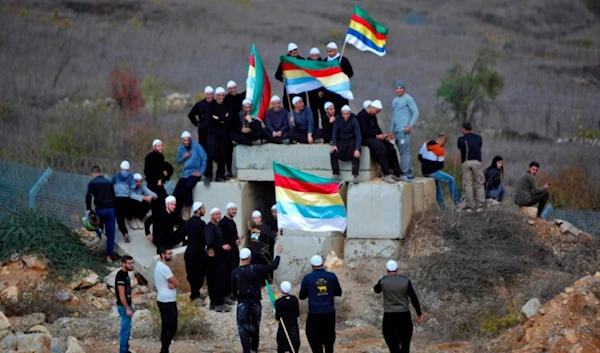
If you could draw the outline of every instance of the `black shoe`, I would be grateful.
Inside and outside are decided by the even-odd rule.
[[[232,178],[233,178],[233,176],[232,172],[227,172],[229,173],[226,173],[224,177],[226,179],[224,180],[228,180]]]
[[[215,182],[223,182],[225,181],[224,178],[218,177],[215,179]]]
[[[209,306],[209,309],[214,311],[216,307],[215,305],[211,303]]]
[[[205,177],[204,182],[205,187],[209,187],[211,182],[211,178],[206,178]]]

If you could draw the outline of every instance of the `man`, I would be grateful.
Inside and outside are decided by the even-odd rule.
[[[283,99],[283,103],[285,110],[290,111],[292,107],[290,107],[289,103],[293,98],[298,96],[306,100],[306,93],[296,94],[292,94],[288,96],[284,78],[283,73],[281,61],[278,66],[277,70],[275,74],[275,78],[279,81],[284,83]],[[288,43],[288,49],[287,56],[294,57],[298,59],[305,59],[299,55],[298,46],[294,43]]]
[[[466,211],[471,213],[474,209],[478,213],[483,211],[485,203],[485,179],[484,172],[481,161],[482,155],[481,151],[482,145],[482,137],[472,132],[472,127],[470,123],[466,122],[462,125],[462,136],[458,138],[457,145],[461,154],[463,177],[463,186],[466,199]],[[475,199],[474,192],[473,188],[475,188]]]
[[[372,101],[370,100],[365,100],[362,105],[364,110],[365,110],[371,105]]]
[[[239,112],[242,110],[242,103],[246,95],[246,91],[239,93],[237,91],[237,84],[234,80],[229,80],[226,85],[228,92],[225,98],[225,104],[230,106],[231,111],[230,118],[231,118],[228,124],[228,128],[231,129]],[[233,150],[234,146],[232,142],[230,137],[228,140],[226,161],[225,163],[226,171],[224,179],[227,180],[233,177],[232,168],[233,154]]]
[[[251,251],[247,248],[241,249],[239,257],[241,261],[241,265],[232,272],[232,293],[234,297],[238,299],[237,312],[237,324],[241,342],[244,353],[257,352],[259,344],[260,324],[262,313],[261,298],[262,300],[261,290],[265,274],[269,273],[278,268],[280,261],[280,256],[283,251],[283,246],[279,244],[277,250],[277,255],[274,261],[269,265],[252,264],[252,256]]]
[[[133,270],[134,262],[132,257],[126,254],[121,260],[122,265],[115,278],[115,291],[117,302],[117,307],[121,321],[121,325],[119,339],[120,346],[119,349],[119,353],[129,353],[129,341],[131,329],[131,322],[134,311],[132,307],[131,290],[131,286],[129,272]]]
[[[352,160],[352,167],[353,183],[357,184],[359,171],[361,140],[360,128],[355,116],[348,105],[344,105],[341,110],[341,117],[337,118],[334,124],[330,152],[330,157],[333,174],[334,179],[340,180],[340,175],[339,160],[346,161]]]
[[[169,247],[173,247],[184,240],[181,226],[183,225],[183,221],[179,213],[175,212],[177,205],[177,199],[173,196],[168,196],[165,200],[165,207],[159,209],[145,220],[145,230],[147,239],[153,243],[158,249],[163,246]],[[150,229],[151,224],[153,228],[151,233]],[[176,231],[173,229],[177,227]]]
[[[190,300],[194,301],[200,298],[198,302],[200,306],[204,306],[204,302],[200,291],[204,283],[206,263],[206,249],[205,230],[206,224],[201,218],[205,213],[205,208],[202,202],[194,202],[191,209],[192,217],[183,225],[183,236],[188,238],[188,243],[184,256],[187,278],[190,285]]]
[[[291,283],[287,281],[283,281],[280,286],[281,292],[281,296],[275,301],[275,317],[279,324],[276,338],[278,347],[277,350],[278,353],[292,352],[292,348],[293,346],[293,352],[299,352],[300,344],[300,339],[298,323],[299,311],[299,305],[298,298],[290,294],[292,289]],[[289,341],[288,343],[287,335],[289,335],[292,346],[291,348]],[[283,327],[285,324],[285,330]]]
[[[219,224],[221,217],[221,212],[217,207],[210,210],[210,222],[206,225],[205,234],[207,246],[208,288],[210,300],[210,310],[214,310],[218,312],[228,312],[232,309],[224,303],[227,295],[225,282],[227,281],[227,252],[231,251],[231,246],[223,242],[223,235],[220,229]]]
[[[284,143],[289,137],[289,119],[288,121],[289,112],[282,107],[282,103],[280,97],[274,94],[270,100],[272,108],[269,109],[266,114],[266,124],[264,136],[270,142],[278,144]]]
[[[229,122],[233,115],[231,112],[231,107],[225,103],[225,91],[222,87],[218,87],[215,91],[215,100],[209,105],[209,112],[208,147],[209,164],[215,161],[217,164],[216,181],[221,182],[225,180],[225,170],[228,159],[229,147],[230,140],[228,136],[228,130]],[[212,179],[212,169],[211,174],[207,174],[204,182],[206,187],[209,185]]]
[[[323,131],[323,136],[324,142],[328,144],[331,142],[333,130],[333,126],[337,116],[335,105],[331,102],[326,102],[324,105],[325,114],[322,116],[321,123]]]
[[[307,93],[308,103],[312,111],[314,120],[314,126],[317,127],[319,126],[319,116],[322,119],[325,114],[323,107],[323,100],[322,98],[324,90],[322,87],[317,89],[312,90]],[[309,56],[306,60],[315,61],[324,61],[320,56],[320,51],[317,47],[310,48]]]
[[[161,317],[161,349],[160,353],[168,353],[170,345],[177,331],[177,326],[178,312],[176,302],[176,288],[181,284],[173,274],[167,263],[171,261],[174,252],[168,247],[161,246],[158,250],[160,258],[155,267],[154,274],[154,279],[157,292],[157,305],[159,309]]]
[[[143,176],[137,172],[133,176],[136,185],[130,190],[130,197],[129,208],[125,216],[129,219],[133,229],[143,229],[144,225],[142,221],[156,202],[158,195],[150,190],[147,186],[143,184]]]
[[[289,116],[290,130],[290,140],[305,144],[312,144],[316,139],[320,139],[322,134],[322,130],[314,127],[314,121],[311,109],[306,109],[302,98],[298,96],[293,98],[292,102],[294,106],[294,110],[291,111]]]
[[[210,86],[206,86],[204,90],[204,94],[205,98],[194,105],[189,113],[188,112],[188,117],[192,124],[198,128],[198,141],[202,147],[206,150],[208,148],[207,144],[209,115],[207,114],[209,105],[213,101],[214,97],[214,89]]]
[[[417,314],[417,321],[420,325],[423,321],[423,317],[418,299],[411,283],[407,277],[398,274],[398,265],[395,261],[391,260],[386,263],[387,275],[380,279],[378,283],[373,287],[375,293],[383,293],[383,306],[384,312],[382,328],[385,341],[391,353],[409,353],[413,329],[409,307],[409,298]]]
[[[164,148],[163,143],[159,138],[152,141],[152,150],[145,158],[144,172],[149,189],[158,195],[156,204],[158,208],[162,208],[162,205],[167,195],[164,185],[169,179],[173,173],[173,169],[172,165],[166,162],[163,153]]]
[[[263,137],[261,121],[255,117],[251,117],[250,113],[252,109],[252,100],[247,98],[243,100],[242,105],[243,109],[239,112],[236,120],[234,120],[229,133],[231,139],[237,144],[241,144],[251,146],[254,141],[260,141]]]
[[[278,236],[281,235],[281,231],[278,227],[278,221],[277,216],[278,218],[277,210],[277,206],[275,203],[271,208],[271,213],[272,217],[269,223],[270,230]]]
[[[536,176],[539,170],[540,166],[538,162],[534,161],[529,164],[527,172],[522,175],[517,181],[515,199],[516,204],[522,207],[530,207],[538,204],[537,218],[541,218],[546,204],[549,198],[549,192],[550,184],[548,183],[544,184],[541,188],[538,187],[534,177]]]
[[[363,104],[368,104],[367,107],[359,112],[357,119],[360,127],[362,139],[362,144],[369,147],[370,153],[380,166],[382,174],[382,180],[389,183],[393,183],[401,180],[401,171],[395,147],[390,141],[392,137],[392,133],[388,134],[384,134],[379,126],[376,114],[380,113],[383,107],[381,101],[375,100],[373,101],[367,101]],[[394,174],[390,176],[390,166]]]
[[[353,77],[353,68],[346,56],[342,57],[338,51],[338,47],[336,43],[331,42],[326,45],[327,51],[327,57],[325,60],[329,62],[337,60],[340,64],[342,71],[347,75],[349,79]],[[349,104],[348,100],[336,93],[326,90],[323,95],[324,101],[332,101],[336,108],[336,111],[340,111],[341,107]]]
[[[342,290],[337,277],[334,273],[325,270],[323,266],[323,261],[322,257],[318,255],[314,255],[311,259],[312,272],[304,276],[299,294],[299,299],[303,300],[308,298],[308,313],[306,325],[306,335],[312,352],[327,353],[333,353],[336,336],[335,327],[335,306],[334,297],[342,295]]]
[[[183,207],[191,207],[193,200],[193,189],[200,180],[206,169],[207,161],[207,154],[201,145],[192,139],[190,132],[184,131],[181,136],[181,143],[178,149],[176,159],[178,163],[183,164],[183,170],[180,178],[174,190],[173,194],[179,201],[177,205],[176,213],[180,214]],[[188,210],[185,217],[187,218],[190,212]]]
[[[237,214],[237,205],[232,202],[229,202],[226,207],[226,215],[219,221],[219,227],[223,236],[223,243],[229,245],[230,250],[225,252],[226,260],[226,274],[225,289],[224,291],[226,295],[224,302],[229,305],[233,305],[235,303],[230,299],[231,295],[231,275],[234,269],[238,267],[239,263],[239,246],[241,242],[234,219]]]
[[[252,223],[249,230],[250,246],[253,257],[253,264],[267,264],[272,262],[273,258],[273,254],[269,252],[270,244],[275,241],[277,235],[271,231],[270,227],[263,223],[262,214],[259,210],[254,210],[251,215]]]
[[[410,144],[412,133],[419,116],[419,112],[415,100],[405,91],[406,87],[403,79],[396,81],[396,92],[397,96],[392,100],[392,115],[391,130],[395,136],[396,144],[400,153],[401,164],[401,168],[406,180],[410,181],[414,179],[412,167],[412,161],[410,151]]]
[[[86,195],[86,210],[89,211],[92,209],[92,200],[93,198],[96,213],[105,228],[107,239],[105,262],[111,263],[114,249],[115,229],[115,194],[113,186],[110,180],[103,176],[100,167],[94,166],[91,172],[93,179],[89,182]]]
[[[447,141],[446,133],[440,133],[436,139],[427,141],[423,144],[419,152],[418,158],[421,163],[421,170],[424,177],[434,178],[436,185],[436,197],[438,204],[443,211],[446,207],[443,192],[440,184],[443,183],[448,184],[449,190],[455,205],[460,204],[460,195],[456,185],[455,179],[450,175],[442,171],[444,164],[445,155],[444,146]]]
[[[134,179],[130,171],[130,163],[125,160],[120,163],[120,171],[115,174],[112,178],[111,181],[113,185],[115,193],[115,211],[117,223],[119,230],[123,236],[126,243],[130,242],[127,228],[125,224],[125,219],[130,207],[130,191],[135,185]]]

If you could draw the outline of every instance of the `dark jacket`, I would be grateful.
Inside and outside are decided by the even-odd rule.
[[[205,235],[207,247],[209,249],[213,249],[216,257],[222,255],[225,251],[222,247],[224,243],[223,235],[220,228],[218,224],[216,225],[211,222],[208,222],[205,228]]]
[[[223,217],[219,223],[219,227],[223,236],[223,244],[228,244],[231,246],[231,250],[229,252],[228,259],[227,263],[230,269],[236,268],[239,264],[239,249],[237,243],[238,237],[238,233],[236,223],[231,219],[227,217]]]
[[[261,290],[265,276],[269,273],[278,268],[280,261],[280,257],[276,256],[275,260],[271,264],[267,265],[250,264],[238,267],[232,273],[232,295],[240,301],[238,302],[255,303],[259,303],[262,298]]]
[[[189,120],[197,127],[200,129],[207,128],[209,120],[209,115],[207,114],[210,103],[204,99],[194,104],[192,108],[188,115]]]
[[[368,114],[364,108],[358,114],[357,118],[360,128],[363,143],[367,139],[374,138],[378,135],[382,134],[382,130],[380,128],[378,124],[377,117],[373,115]]]
[[[481,161],[482,157],[481,156],[482,141],[482,137],[474,133],[469,133],[460,137],[457,142],[457,146],[461,153],[461,159],[463,163],[469,160],[474,160]]]
[[[434,140],[431,140],[424,143],[421,148],[419,152],[418,158],[421,163],[421,170],[423,175],[427,176],[434,173],[439,170],[442,170],[444,166],[445,154],[444,148]]]
[[[267,111],[266,116],[266,126],[267,130],[271,133],[277,131],[282,131],[283,134],[288,133],[290,128],[289,125],[289,113],[286,109],[282,108],[279,112],[275,112],[272,108]]]
[[[250,246],[249,246],[252,253],[253,258],[257,258],[263,257],[263,249],[268,250],[271,242],[276,238],[276,234],[272,232],[269,226],[263,223],[262,225],[253,227],[249,230]]]
[[[225,100],[220,104],[214,100],[210,104],[208,110],[209,124],[208,122],[209,129],[220,128],[227,129],[231,124],[231,122],[234,118],[231,107]],[[218,117],[218,120],[214,119],[213,115]]]
[[[233,114],[233,115],[237,115],[243,108],[242,103],[245,98],[246,94],[246,90],[245,92],[238,93],[234,96],[228,93],[225,97],[224,104],[225,104],[229,105]]]
[[[155,151],[151,151],[145,158],[144,172],[146,179],[147,185],[150,187],[155,187],[160,179],[163,183],[169,180],[173,173],[173,167],[169,162],[165,162],[164,155]],[[163,171],[167,171],[167,176],[164,175]]]
[[[292,295],[285,295],[276,300],[275,305],[275,316],[277,321],[283,321],[287,329],[299,326],[298,325],[299,309],[299,303],[298,298]],[[279,325],[281,326],[281,322]]]
[[[240,111],[238,114],[238,118],[233,121],[232,126],[232,131],[236,131],[241,133],[241,129],[244,127],[248,127],[252,130],[247,134],[251,134],[253,132],[259,131],[263,128],[262,127],[260,120],[253,118],[251,122],[249,123],[245,118],[246,115],[244,111]]]
[[[387,275],[380,279],[378,283],[373,288],[376,293],[383,293],[383,304],[384,312],[386,313],[409,312],[409,298],[418,316],[422,315],[420,304],[413,287],[410,281],[407,277],[399,275]]]
[[[169,239],[173,237],[174,231],[175,226],[180,227],[183,225],[183,221],[179,215],[175,212],[169,213],[168,214],[165,208],[160,208],[156,213],[147,218],[145,222],[145,230],[146,234],[152,234],[156,238],[165,239]],[[153,225],[153,229],[150,233],[150,226]]]
[[[333,146],[337,145],[339,140],[344,140],[355,139],[355,150],[360,151],[361,141],[361,133],[360,129],[359,124],[354,114],[351,114],[350,118],[346,122],[340,113],[337,117],[333,125],[333,131],[331,143]]]
[[[498,188],[500,186],[501,182],[501,174],[499,169],[494,167],[490,167],[486,169],[485,174],[485,186],[486,190],[494,190]]]
[[[346,56],[342,56],[340,61],[339,57],[332,60],[337,60],[340,62],[340,66],[342,70],[348,77],[348,78],[352,78],[353,76],[353,70],[352,66]],[[327,59],[329,58],[325,58],[325,61],[331,61]]]
[[[205,255],[206,242],[205,237],[205,230],[206,224],[200,217],[192,216],[183,226],[183,235],[187,236],[188,242],[186,250],[186,254],[196,255],[202,257]]]
[[[98,210],[113,208],[115,207],[115,194],[112,182],[108,179],[103,176],[97,176],[88,183],[88,187],[86,197],[86,209],[91,210],[92,197],[94,201],[95,209]]]
[[[335,309],[334,296],[342,296],[342,290],[337,277],[333,272],[330,272],[323,269],[315,269],[303,278],[299,295],[299,299],[303,300],[308,298],[309,314],[321,314],[334,313]]]

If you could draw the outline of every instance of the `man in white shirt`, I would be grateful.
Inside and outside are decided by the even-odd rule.
[[[178,313],[176,303],[176,297],[177,293],[176,289],[179,285],[179,281],[174,276],[171,270],[167,264],[172,259],[173,253],[171,249],[161,246],[159,250],[160,261],[156,265],[154,273],[154,278],[157,291],[157,304],[160,311],[162,324],[161,337],[161,341],[162,345],[160,353],[168,353],[170,345],[177,330],[177,323]]]

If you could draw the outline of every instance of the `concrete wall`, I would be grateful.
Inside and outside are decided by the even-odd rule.
[[[413,199],[413,209],[414,214],[420,214],[427,211],[431,210],[436,204],[436,193],[435,180],[432,178],[415,178],[415,180],[410,183],[412,187]]]
[[[351,238],[345,240],[344,249],[344,259],[349,265],[353,265],[358,261],[371,258],[394,259],[399,255],[400,244],[401,240],[389,239],[349,239]]]

